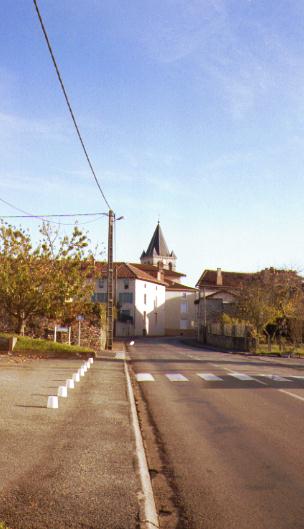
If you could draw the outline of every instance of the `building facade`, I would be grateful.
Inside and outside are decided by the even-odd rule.
[[[114,263],[114,304],[116,308],[115,323],[115,335],[123,337],[130,336],[162,336],[165,332],[165,284],[128,263]],[[96,302],[103,303],[107,303],[107,269],[106,264],[97,263],[97,274],[96,287],[93,299]]]

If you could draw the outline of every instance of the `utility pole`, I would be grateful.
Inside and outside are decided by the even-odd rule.
[[[108,253],[107,276],[107,341],[106,346],[108,350],[112,350],[113,340],[113,227],[115,218],[114,213],[111,209],[108,215]]]

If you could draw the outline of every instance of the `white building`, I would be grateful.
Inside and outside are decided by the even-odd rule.
[[[198,293],[197,289],[187,286],[181,283],[181,278],[185,277],[185,274],[176,271],[176,264],[177,258],[174,252],[169,250],[160,226],[159,221],[150,242],[147,251],[142,252],[140,264],[133,263],[132,265],[164,282],[166,286],[165,315],[165,334],[173,336],[182,335],[195,335],[196,309],[195,301]]]
[[[128,263],[114,263],[114,298],[117,309],[117,316],[115,319],[115,336],[144,336],[142,335],[161,336],[165,334],[165,286],[164,282],[157,279],[132,265]],[[97,263],[98,275],[94,300],[101,303],[106,303],[107,299],[107,276],[106,264]]]
[[[173,251],[169,252],[159,222],[158,222],[147,250],[141,254],[141,263],[114,263],[114,304],[117,308],[117,316],[115,320],[115,336],[160,336],[195,335],[196,306],[197,289],[181,284],[181,278],[186,275],[176,271],[176,257]],[[96,302],[106,303],[107,297],[107,264],[97,263],[97,268],[99,275],[97,282],[94,298]]]

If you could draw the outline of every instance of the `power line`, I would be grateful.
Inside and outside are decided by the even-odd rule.
[[[111,208],[107,200],[98,180],[96,175],[92,164],[85,146],[75,117],[66,91],[63,82],[58,66],[56,62],[54,54],[52,49],[50,43],[43,21],[37,4],[37,0],[33,0],[43,33],[54,65],[61,88],[63,92],[67,105],[75,127],[76,131],[84,152],[86,158],[96,183],[103,198],[110,211]]]
[[[23,213],[23,215],[0,215],[1,218],[31,218],[57,224],[59,224],[68,226],[75,225],[71,223],[64,223],[48,220],[53,217],[59,218],[66,217],[73,217],[94,216],[98,216],[97,219],[92,219],[88,221],[80,223],[78,224],[80,225],[89,223],[94,222],[100,218],[102,216],[108,216],[108,213],[88,213],[66,214],[55,214],[39,215],[35,215],[17,207],[9,202],[0,197],[0,201],[5,204],[19,212]]]

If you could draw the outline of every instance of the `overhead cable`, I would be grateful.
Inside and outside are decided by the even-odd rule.
[[[37,2],[37,0],[33,0],[43,33],[56,71],[58,79],[60,84],[71,116],[79,139],[83,149],[86,158],[90,168],[93,176],[101,194],[110,211],[111,208],[109,203],[107,200],[96,175],[92,164],[83,140],[73,111],[65,88],[55,57],[43,22]]]
[[[5,204],[19,212],[23,213],[23,215],[0,215],[1,219],[18,218],[31,218],[48,222],[55,224],[66,225],[66,226],[75,225],[72,223],[64,223],[57,221],[53,221],[49,219],[53,217],[59,218],[66,217],[73,217],[94,216],[99,217],[94,219],[77,224],[81,225],[94,222],[102,216],[108,216],[108,213],[88,213],[66,214],[55,214],[39,215],[35,215],[17,207],[9,202],[0,197],[0,201]]]

